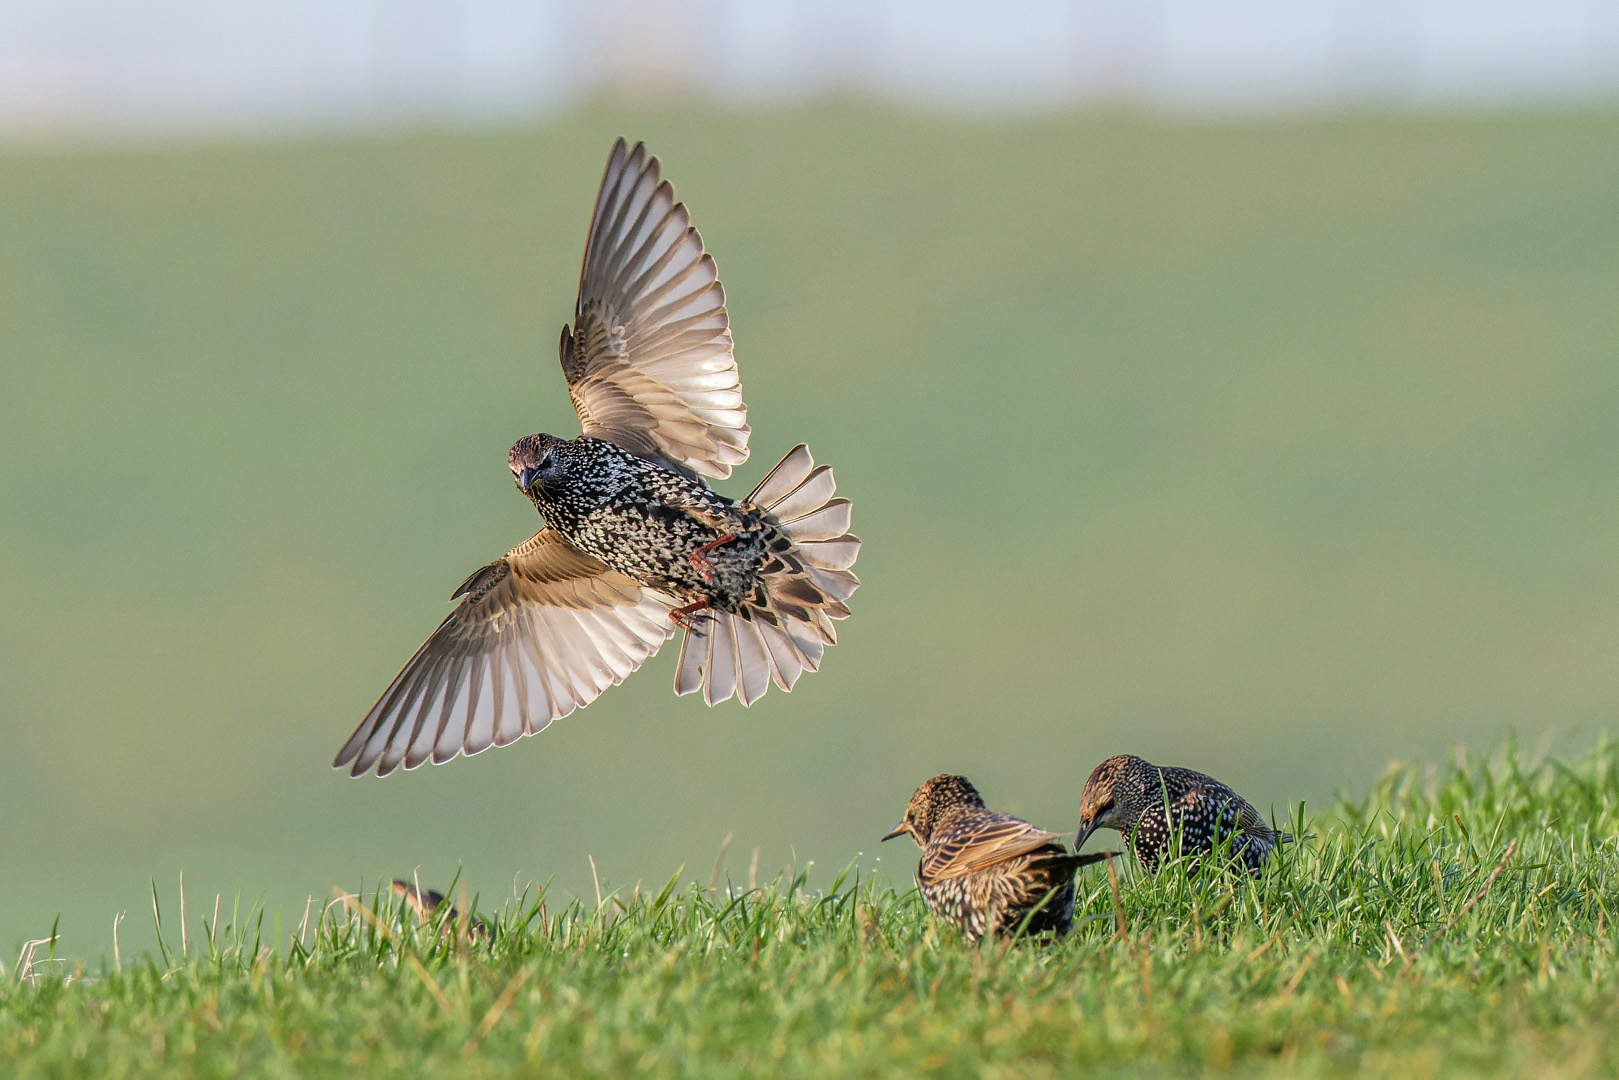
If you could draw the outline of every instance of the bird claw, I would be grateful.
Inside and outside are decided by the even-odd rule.
[[[681,629],[689,633],[700,633],[699,623],[710,621],[710,617],[697,614],[709,607],[708,601],[704,600],[670,611],[669,615],[672,621]]]
[[[728,533],[715,540],[701,545],[694,549],[689,556],[690,564],[703,580],[707,584],[712,586],[715,582],[713,571],[708,559],[709,552],[725,544],[737,540],[738,536],[734,533]]]
[[[691,566],[706,584],[712,586],[715,582],[713,571],[706,558],[697,552],[693,552],[689,558]]]

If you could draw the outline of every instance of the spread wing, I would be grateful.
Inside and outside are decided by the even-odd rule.
[[[537,732],[626,678],[672,634],[672,598],[648,589],[570,546],[547,528],[468,578],[453,596],[461,602],[402,669],[337,755],[334,768],[352,764],[351,775],[361,776],[376,764],[378,775],[478,752]]]
[[[941,841],[930,845],[921,862],[920,875],[924,880],[933,881],[960,876],[1062,841],[1062,835],[1042,830],[1010,815],[986,813],[950,831]]]
[[[660,180],[660,165],[639,143],[630,151],[620,138],[613,149],[598,197],[584,256],[574,327],[561,335],[561,362],[585,435],[610,441],[624,449],[685,471],[723,478],[748,457],[748,427],[723,294],[714,263],[669,182]]]

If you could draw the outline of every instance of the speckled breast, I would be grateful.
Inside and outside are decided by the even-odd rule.
[[[646,585],[685,599],[708,599],[713,607],[730,611],[757,588],[766,540],[760,518],[739,513],[736,504],[701,484],[613,448],[599,443],[577,447],[579,466],[558,489],[537,491],[536,504],[549,527],[562,534],[573,546]],[[737,523],[740,537],[705,554],[714,582],[707,581],[690,560],[699,547],[717,540],[722,533],[698,520],[691,508],[719,523]]]

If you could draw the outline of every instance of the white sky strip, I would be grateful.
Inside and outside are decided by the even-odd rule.
[[[742,104],[850,92],[951,108],[1016,109],[1123,100],[1173,108],[1270,109],[1371,102],[1410,104],[1605,97],[1619,89],[1619,0],[694,0],[35,0],[0,0],[0,130],[221,130],[362,126],[420,119],[479,122],[551,109],[597,94],[647,98],[677,92]]]

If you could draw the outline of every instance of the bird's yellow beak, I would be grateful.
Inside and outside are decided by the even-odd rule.
[[[886,841],[907,833],[908,829],[906,822],[902,820],[888,832],[882,836],[881,841],[886,842]]]

